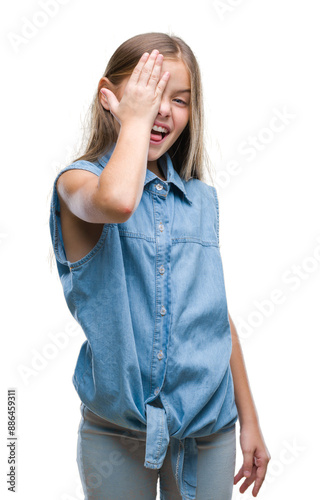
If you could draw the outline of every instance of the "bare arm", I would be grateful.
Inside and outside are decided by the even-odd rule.
[[[57,181],[57,188],[58,196],[62,198],[72,213],[84,221],[95,223],[120,223],[126,221],[135,209],[141,199],[146,170],[150,135],[149,125],[142,122],[132,122],[121,127],[116,146],[106,167],[99,176],[87,171],[74,169],[64,172]]]
[[[239,421],[241,428],[244,423],[249,423],[258,424],[259,422],[257,411],[253,399],[250,388],[243,355],[238,335],[234,324],[229,313],[229,320],[231,329],[232,341],[232,352],[230,360],[230,364],[233,377],[236,404],[239,416]]]
[[[266,446],[260,427],[259,420],[251,392],[241,347],[234,323],[229,315],[232,339],[232,352],[230,360],[230,365],[234,384],[235,400],[239,416],[240,430],[240,443],[243,455],[243,464],[234,478],[234,484],[237,484],[240,479],[246,477],[239,490],[242,494],[253,482],[255,483],[251,494],[256,497],[263,483],[271,456]]]

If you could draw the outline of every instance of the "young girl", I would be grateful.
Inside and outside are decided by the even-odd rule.
[[[181,38],[161,33],[147,33],[130,38],[116,50],[99,82],[92,110],[92,128],[85,154],[60,172],[54,182],[50,216],[50,230],[57,267],[69,309],[82,328],[87,339],[81,347],[72,381],[81,400],[81,419],[78,431],[77,461],[86,499],[104,500],[155,499],[158,475],[161,499],[230,500],[234,484],[246,477],[240,489],[242,494],[254,481],[253,496],[257,495],[265,476],[270,455],[265,444],[249,386],[238,337],[228,311],[219,243],[219,208],[216,188],[204,182],[203,107],[199,67],[191,49]],[[234,478],[236,450],[235,425],[239,416],[240,442],[243,454],[243,464]]]

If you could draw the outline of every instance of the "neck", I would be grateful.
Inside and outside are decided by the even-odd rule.
[[[165,181],[166,181],[166,179],[164,173],[163,174],[162,170],[157,161],[151,161],[153,162],[148,162],[148,166],[147,168],[160,178]]]

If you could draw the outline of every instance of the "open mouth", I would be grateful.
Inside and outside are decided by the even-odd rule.
[[[152,129],[151,131],[150,138],[150,142],[157,144],[157,143],[161,143],[165,140],[166,136],[170,133],[167,131],[165,132],[161,131],[157,131]]]

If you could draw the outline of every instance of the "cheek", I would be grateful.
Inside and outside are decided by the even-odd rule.
[[[176,126],[177,133],[180,135],[186,127],[188,123],[188,120],[181,120]]]
[[[186,108],[185,110],[181,110],[181,112],[176,115],[175,120],[176,127],[181,133],[187,125],[189,120],[189,112]]]

